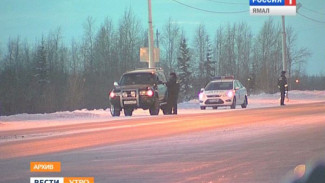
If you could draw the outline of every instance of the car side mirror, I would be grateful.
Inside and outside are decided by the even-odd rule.
[[[239,87],[235,87],[235,90],[239,90],[240,88]]]
[[[118,82],[115,81],[113,85],[116,87],[119,86]]]

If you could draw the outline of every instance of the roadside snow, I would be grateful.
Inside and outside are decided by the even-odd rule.
[[[53,126],[73,124],[77,123],[100,122],[125,119],[144,118],[149,117],[149,113],[146,109],[145,111],[140,109],[135,111],[133,117],[124,117],[122,113],[120,117],[112,118],[110,114],[109,109],[89,110],[84,109],[70,112],[69,111],[59,112],[47,114],[21,114],[9,116],[0,116],[0,131],[10,130],[14,130],[30,128],[43,127],[49,127]],[[325,91],[290,91],[289,94],[290,100],[286,102],[287,105],[308,103],[321,102],[325,102]],[[279,93],[273,94],[267,94],[263,93],[258,95],[252,95],[248,97],[248,103],[249,101],[248,109],[253,108],[257,108],[274,107],[279,105]],[[231,110],[227,107],[217,109],[219,110],[214,110],[208,109],[204,111],[199,109],[199,101],[197,99],[185,102],[178,105],[179,109],[178,112],[179,114],[223,112]],[[241,107],[238,105],[237,110]]]

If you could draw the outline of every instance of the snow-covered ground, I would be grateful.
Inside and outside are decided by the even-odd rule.
[[[134,112],[132,117],[124,117],[122,112],[121,117],[116,117],[112,118],[110,114],[109,109],[89,110],[83,109],[85,110],[78,110],[70,112],[69,111],[59,112],[47,114],[21,114],[9,116],[0,116],[0,131],[9,130],[32,128],[37,127],[46,127],[79,123],[94,122],[103,122],[108,120],[112,121],[113,120],[141,118],[148,117],[150,116],[148,110],[139,109]],[[290,100],[285,102],[287,105],[308,103],[321,102],[325,102],[325,91],[290,91],[289,94]],[[236,110],[248,110],[254,108],[259,108],[272,107],[279,106],[279,99],[280,93],[274,94],[265,94],[253,95],[249,96],[248,100],[249,104],[247,109],[242,109],[238,105]],[[199,109],[199,104],[198,100],[194,100],[182,103],[177,106],[179,107],[178,114],[184,114],[221,112],[230,111],[229,107],[219,108],[216,110],[208,109],[203,111]]]

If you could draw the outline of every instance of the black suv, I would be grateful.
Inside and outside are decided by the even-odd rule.
[[[134,109],[141,108],[145,110],[149,108],[150,115],[158,115],[161,108],[163,112],[166,115],[167,95],[166,78],[164,73],[162,69],[154,68],[150,68],[148,69],[139,69],[127,72],[123,74],[119,82],[114,82],[114,89],[109,93],[110,111],[112,116],[120,116],[121,109],[124,109],[124,116],[132,116]]]

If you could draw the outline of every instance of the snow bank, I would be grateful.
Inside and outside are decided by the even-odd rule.
[[[0,116],[0,131],[4,130],[15,129],[29,128],[47,126],[45,127],[51,126],[71,124],[77,123],[96,122],[102,122],[116,120],[126,119],[141,118],[145,118],[150,116],[148,110],[137,109],[132,117],[124,117],[122,113],[120,117],[112,118],[108,109],[92,110],[85,110],[78,110],[70,112],[69,111],[59,112],[47,114],[20,114],[9,116]],[[289,96],[290,100],[286,102],[287,105],[320,102],[325,102],[325,91],[289,91]],[[248,109],[253,108],[257,108],[272,107],[279,106],[279,99],[280,95],[279,93],[273,94],[267,94],[263,93],[258,95],[252,95],[248,97],[248,103],[249,101]],[[195,99],[188,102],[185,102],[178,105],[179,109],[179,114],[198,113],[224,112],[229,110],[229,107],[219,108],[216,110],[208,109],[203,111],[199,109],[199,101]],[[240,109],[240,106],[238,106],[236,110]]]

